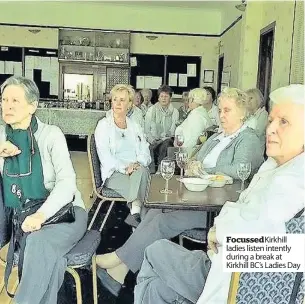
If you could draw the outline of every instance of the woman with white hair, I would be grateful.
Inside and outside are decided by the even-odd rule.
[[[258,137],[253,130],[243,125],[247,112],[248,101],[247,96],[244,92],[233,88],[229,88],[220,95],[219,109],[222,126],[224,131],[209,138],[203,145],[196,158],[199,164],[203,164],[203,168],[211,174],[216,174],[218,171],[230,176],[234,179],[238,179],[237,169],[240,163],[251,163],[252,174],[255,173],[263,161],[263,154]],[[119,248],[114,252],[99,256],[97,261],[99,266],[107,270],[98,270],[102,284],[107,285],[112,293],[117,294],[125,275],[129,269],[133,272],[137,272],[140,268],[143,261],[145,248],[157,240],[164,239],[170,239],[189,229],[198,228],[206,228],[206,212],[202,211],[182,210],[177,210],[170,212],[163,212],[159,209],[150,209],[124,245]],[[157,300],[150,303],[159,303]],[[115,270],[115,274],[111,273]],[[116,275],[120,272],[120,276]]]
[[[254,88],[246,91],[250,99],[250,112],[251,116],[249,118],[246,123],[249,127],[255,130],[260,139],[261,139],[262,145],[265,145],[265,137],[266,129],[268,118],[268,113],[265,108],[265,103],[264,98],[260,90],[256,88]]]
[[[184,139],[184,142],[182,146],[190,154],[195,146],[197,142],[199,136],[209,127],[213,125],[206,110],[203,106],[203,104],[207,97],[207,91],[201,88],[197,88],[190,91],[188,97],[188,101],[189,113],[186,119],[182,123],[182,124],[177,127],[175,131],[175,136],[182,135]]]
[[[231,236],[235,234],[260,234],[281,234],[286,233],[285,223],[291,219],[304,208],[304,97],[305,85],[292,85],[275,90],[270,95],[272,108],[267,129],[266,151],[268,158],[260,168],[247,189],[241,194],[239,199],[236,203],[226,202],[219,215],[215,218],[214,225],[210,230],[208,236],[208,245],[211,250],[209,256],[205,252],[191,251],[165,240],[158,241],[147,248],[142,266],[137,279],[137,285],[135,289],[135,304],[143,303],[148,304],[156,303],[161,304],[178,302],[204,304],[227,303],[230,283],[232,272],[224,272],[223,257],[223,241],[226,236]]]
[[[14,258],[14,251],[19,251],[19,262],[18,268],[22,270],[22,275],[14,299],[14,303],[19,304],[27,303],[36,304],[42,303],[47,304],[57,303],[57,293],[63,283],[67,260],[65,256],[84,235],[87,225],[87,213],[81,195],[76,186],[76,178],[64,134],[57,126],[45,124],[38,119],[35,114],[39,100],[39,91],[34,81],[21,77],[13,77],[7,79],[1,86],[2,117],[6,127],[0,127],[0,170],[3,178],[1,186],[4,195],[3,200],[8,214],[9,230],[13,225],[13,231],[7,257],[7,267],[8,272]],[[70,210],[70,216],[74,210],[74,222],[71,216],[68,222],[59,222],[63,209]],[[57,223],[50,220],[55,216],[58,218]]]
[[[95,132],[95,138],[97,150],[101,165],[101,176],[105,186],[116,191],[125,198],[127,202],[131,204],[131,213],[139,222],[141,207],[146,195],[150,179],[150,175],[147,167],[151,161],[148,143],[147,143],[141,127],[131,119],[127,117],[127,113],[133,102],[134,96],[134,89],[129,85],[118,84],[112,88],[110,93],[112,102],[112,110],[109,115],[98,122]]]

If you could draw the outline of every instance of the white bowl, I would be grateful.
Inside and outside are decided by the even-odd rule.
[[[212,182],[208,179],[194,178],[182,178],[181,181],[189,191],[193,191],[198,192],[205,190],[211,183]]]

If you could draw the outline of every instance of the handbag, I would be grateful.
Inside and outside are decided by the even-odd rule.
[[[23,208],[19,209],[15,209],[13,214],[12,221],[13,222],[12,229],[12,233],[9,245],[7,256],[7,262],[5,270],[4,281],[6,290],[8,295],[12,298],[15,296],[9,292],[7,287],[8,285],[9,276],[10,276],[14,261],[14,253],[17,246],[19,250],[18,271],[19,283],[21,279],[25,247],[26,245],[26,238],[31,233],[26,233],[21,229],[22,224],[26,217],[31,215],[35,213],[41,207],[45,200],[31,200],[25,204]],[[73,200],[64,206],[51,217],[45,221],[42,225],[42,227],[47,225],[65,223],[71,223],[75,221],[75,215],[73,203],[74,199],[73,196]]]

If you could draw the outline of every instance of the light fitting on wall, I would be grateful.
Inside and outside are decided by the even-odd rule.
[[[247,5],[246,0],[242,0],[241,2],[242,3],[235,6],[238,10],[239,10],[243,12],[246,10]]]
[[[40,32],[42,30],[36,29],[29,29],[28,31],[34,34],[36,34]]]
[[[151,35],[147,35],[146,38],[150,40],[156,40],[158,37],[159,36]]]

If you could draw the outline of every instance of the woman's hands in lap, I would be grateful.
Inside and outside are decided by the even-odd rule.
[[[130,175],[135,171],[141,167],[141,164],[137,162],[135,163],[131,163],[125,170],[126,174],[129,175]]]
[[[217,248],[219,245],[218,241],[216,237],[216,227],[214,226],[211,228],[210,229],[208,233],[208,249],[212,250],[214,253],[218,253],[218,249]]]
[[[40,230],[42,225],[45,221],[46,219],[43,213],[39,212],[38,212],[26,217],[21,227],[24,232],[31,232],[35,231]]]
[[[0,157],[11,157],[20,154],[21,152],[18,147],[14,145],[9,141],[6,141],[0,145]]]

